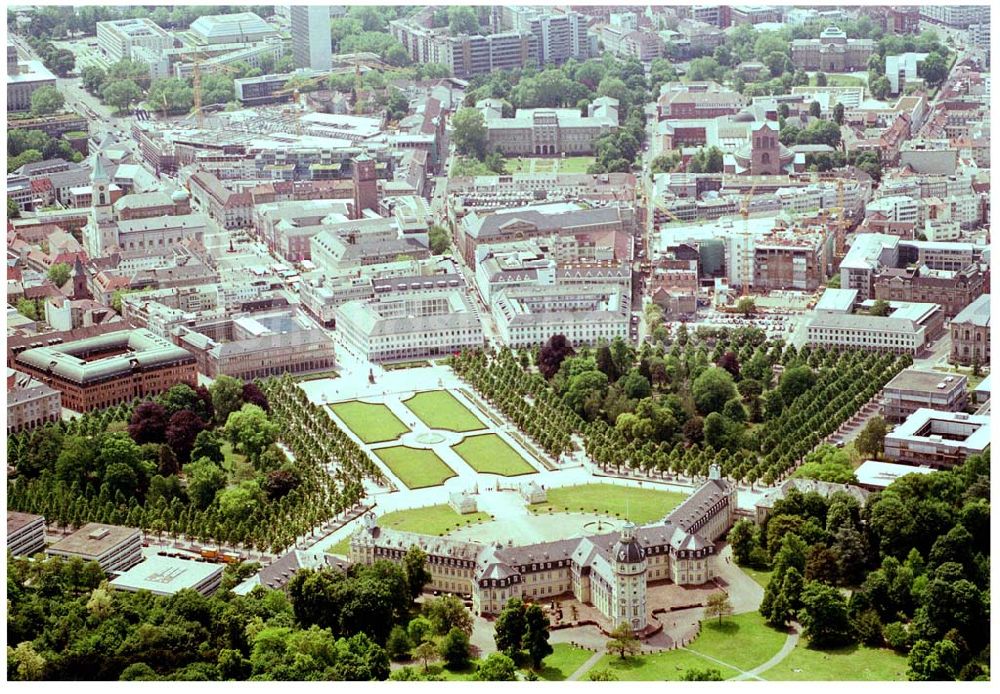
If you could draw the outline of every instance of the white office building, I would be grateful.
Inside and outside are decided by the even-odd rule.
[[[173,39],[168,33],[148,18],[139,18],[100,22],[96,23],[96,34],[99,47],[111,64],[126,59],[144,60],[151,55],[158,56],[167,50],[173,48]],[[145,48],[148,52],[135,53],[138,48]]]

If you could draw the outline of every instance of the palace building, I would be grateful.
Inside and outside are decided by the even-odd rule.
[[[646,628],[648,611],[646,592],[648,584],[668,581],[685,587],[709,583],[717,574],[717,542],[732,526],[736,505],[736,486],[721,478],[718,467],[713,464],[710,479],[661,521],[640,527],[629,523],[619,532],[520,546],[478,543],[380,528],[371,513],[368,524],[351,536],[350,562],[368,564],[380,560],[401,561],[410,547],[419,545],[427,554],[427,566],[432,578],[426,589],[459,594],[472,594],[473,610],[480,615],[497,615],[510,598],[538,601],[566,595],[595,607],[606,619],[608,631],[627,623],[636,633]]]

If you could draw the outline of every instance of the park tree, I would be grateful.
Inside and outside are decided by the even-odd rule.
[[[623,660],[628,657],[637,654],[640,649],[640,642],[633,632],[628,623],[623,623],[610,632],[609,636],[611,637],[607,643],[606,648],[608,653],[616,653]]]
[[[551,380],[559,370],[563,360],[575,354],[575,351],[567,338],[563,335],[557,334],[549,338],[538,353],[537,363],[542,374],[547,380]]]
[[[454,627],[460,628],[465,634],[472,635],[472,618],[469,612],[455,595],[445,595],[424,603],[423,612],[433,627],[435,634],[444,635]]]
[[[798,618],[803,627],[803,631],[811,646],[817,648],[831,648],[849,644],[852,640],[852,631],[847,608],[847,601],[839,590],[829,585],[816,581],[806,582],[801,597],[802,607],[799,611]]]
[[[231,413],[240,409],[243,404],[242,396],[243,390],[243,382],[238,379],[225,375],[220,375],[209,388],[215,413],[217,425],[225,425]]]
[[[736,397],[737,393],[733,379],[729,372],[722,368],[716,367],[710,367],[701,373],[692,385],[692,394],[699,412],[704,415],[720,411],[728,400]]]
[[[439,654],[438,649],[433,642],[425,641],[414,648],[412,652],[413,657],[422,663],[424,672],[428,671],[428,666],[430,662],[439,659]]]
[[[549,619],[538,604],[531,604],[526,609],[524,614],[525,630],[522,641],[522,646],[527,655],[532,667],[537,670],[541,668],[544,658],[553,653],[553,649],[549,642]]]
[[[142,94],[141,89],[137,83],[131,79],[117,80],[109,80],[102,87],[101,97],[103,101],[116,108],[119,113],[126,112],[131,104],[141,98]]]
[[[266,413],[270,414],[271,408],[268,399],[257,384],[251,381],[249,381],[243,384],[241,399],[244,403],[254,405],[260,408]]]
[[[517,662],[520,658],[527,626],[526,621],[525,606],[522,600],[518,598],[510,598],[496,619],[494,639],[498,650],[507,655]]]
[[[36,117],[50,115],[58,112],[64,107],[65,99],[62,94],[53,86],[44,86],[32,92],[30,102],[31,114]]]
[[[749,565],[752,551],[759,546],[758,533],[756,525],[748,519],[739,519],[730,529],[727,540],[732,550],[734,561],[739,565]]]
[[[812,101],[809,108],[809,116],[816,118],[820,118],[822,113],[821,106],[818,101]]]
[[[16,201],[12,198],[8,197],[7,200],[7,215],[8,219],[15,219],[20,217],[20,208]]]
[[[741,297],[737,303],[736,308],[737,312],[748,318],[753,316],[756,311],[756,306],[754,298],[749,296]]]
[[[926,640],[919,640],[913,646],[909,654],[907,676],[910,681],[953,681],[957,678],[960,664],[960,650],[952,640],[943,639],[934,643]]]
[[[107,78],[107,72],[102,68],[95,65],[87,65],[81,71],[81,81],[86,91],[93,95],[99,94]]]
[[[207,458],[199,458],[183,467],[183,472],[187,481],[187,491],[190,498],[195,507],[202,510],[208,508],[215,499],[217,492],[224,488],[226,484],[226,475],[219,465]]]
[[[491,654],[480,662],[477,668],[475,678],[479,681],[516,681],[516,664],[510,657],[501,652]]]
[[[394,625],[386,642],[386,651],[390,658],[395,661],[404,660],[410,657],[410,652],[413,646],[406,629],[401,625]]]
[[[725,592],[712,593],[708,598],[705,609],[705,615],[706,619],[714,617],[718,617],[720,626],[721,625],[723,617],[733,615],[733,606]]]
[[[405,571],[410,598],[415,600],[422,593],[424,586],[432,580],[432,577],[426,566],[427,554],[419,547],[415,545],[409,548],[403,558],[403,564]]]
[[[937,51],[932,51],[917,67],[918,75],[924,78],[928,85],[935,87],[941,85],[948,76],[948,68],[946,59],[944,55]]]
[[[799,365],[785,370],[779,380],[778,389],[786,406],[790,405],[794,400],[808,391],[816,383],[816,376],[812,370],[807,365]]]
[[[887,427],[884,419],[880,416],[876,416],[870,420],[859,434],[855,442],[855,446],[859,453],[877,459],[882,452],[884,447],[884,441],[887,431]]]
[[[192,460],[196,460],[200,458],[207,458],[213,462],[220,465],[224,462],[225,458],[222,449],[222,441],[214,430],[206,429],[196,435],[193,447],[190,456]]]
[[[488,135],[482,113],[474,108],[463,108],[458,110],[452,118],[452,139],[459,154],[474,157],[481,160],[485,156],[488,142]]]
[[[197,415],[187,410],[181,410],[170,417],[165,432],[166,443],[172,448],[178,460],[183,464],[189,462],[196,438],[208,426]]]
[[[474,35],[478,33],[479,29],[479,23],[476,11],[473,7],[457,6],[452,6],[447,8],[447,16],[449,31],[451,35],[455,36],[463,34]]]
[[[459,628],[453,627],[442,640],[439,647],[439,654],[448,669],[455,670],[461,670],[467,667],[470,659],[470,644],[469,637]]]
[[[153,401],[146,401],[139,404],[133,411],[128,427],[129,434],[137,444],[155,443],[161,443],[165,441],[166,431],[169,420],[166,409],[161,405]]]
[[[287,469],[279,469],[268,472],[262,485],[262,489],[270,501],[277,501],[284,497],[301,484],[301,479],[294,471]]]

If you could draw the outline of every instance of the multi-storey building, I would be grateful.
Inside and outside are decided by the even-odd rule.
[[[858,297],[862,300],[872,297],[874,280],[881,267],[898,267],[900,240],[898,236],[883,234],[858,234],[840,265],[841,287],[845,289],[854,289],[858,291]]]
[[[63,407],[80,412],[107,407],[158,394],[181,382],[196,385],[196,369],[194,355],[145,329],[117,331],[65,343],[27,349],[14,358],[14,366],[60,392]]]
[[[468,35],[450,36],[443,30],[428,29],[408,20],[394,20],[390,22],[390,32],[404,47],[415,62],[443,64],[450,69],[454,77],[463,79],[497,70],[518,69],[538,64],[538,38],[531,33],[519,31],[507,31],[485,35]]]
[[[900,268],[887,268],[880,270],[873,283],[874,298],[890,301],[919,302],[931,302],[941,305],[947,317],[952,318],[956,316],[967,306],[980,296],[986,288],[986,277],[977,264],[970,264],[960,270],[935,270],[923,265]]]
[[[982,453],[990,444],[990,417],[986,415],[971,415],[964,412],[948,412],[922,408],[912,414],[903,422],[886,435],[884,443],[884,453],[887,461],[918,466],[926,465],[938,469],[948,469],[961,464],[970,455]]]
[[[628,339],[631,313],[630,288],[615,284],[603,285],[598,281],[580,285],[564,283],[549,285],[532,284],[501,289],[492,301],[491,311],[502,340],[508,347],[521,348],[539,344],[556,334],[562,334],[574,345],[595,345],[601,342],[609,343],[616,337]]]
[[[291,5],[290,10],[290,18],[293,54],[296,68],[309,68],[315,70],[330,70],[332,66],[332,46],[330,32],[330,12],[326,6]]]
[[[732,25],[746,24],[781,23],[783,21],[786,8],[782,6],[768,5],[738,5],[729,8]]]
[[[576,12],[556,12],[549,8],[512,5],[495,7],[503,17],[501,28],[531,34],[537,42],[537,61],[540,66],[561,65],[571,58],[583,61],[591,57],[591,42],[588,36],[588,18]]]
[[[494,99],[487,99],[477,102],[476,106],[483,114],[488,136],[489,150],[499,149],[506,155],[520,155],[593,154],[596,139],[618,129],[618,100],[602,96],[589,105],[587,116],[581,116],[578,109],[519,109],[512,118],[502,118],[502,101]]]
[[[41,88],[48,86],[56,87],[56,77],[37,60],[20,61],[15,45],[7,44],[7,70],[6,74],[7,88],[7,112],[27,111],[31,109],[31,97],[34,92]]]
[[[194,355],[198,366],[198,372],[211,378],[224,374],[244,380],[250,380],[288,373],[297,374],[330,370],[336,366],[334,343],[325,332],[311,326],[300,313],[289,310],[238,315],[210,316],[171,328],[170,333],[174,341]]]
[[[351,537],[350,560],[354,563],[370,564],[378,560],[401,561],[409,547],[420,546],[428,555],[427,566],[432,578],[426,589],[459,594],[472,594],[474,611],[481,615],[498,614],[511,597],[543,602],[564,595],[594,606],[603,618],[601,628],[610,631],[625,624],[635,632],[645,631],[651,614],[646,598],[647,585],[668,582],[686,586],[703,585],[719,575],[716,543],[733,524],[736,502],[735,486],[722,478],[714,464],[708,481],[661,521],[638,528],[628,522],[620,532],[521,546],[485,545],[381,528],[371,515],[367,526]]]
[[[44,550],[45,546],[45,520],[43,516],[15,511],[7,510],[7,551],[15,557],[24,556],[30,557]]]
[[[793,39],[791,49],[791,58],[796,68],[809,71],[816,70],[833,73],[861,71],[866,70],[868,60],[875,50],[875,42],[870,39],[848,39],[846,33],[837,27],[831,26],[823,30],[818,39]]]
[[[234,192],[225,187],[217,177],[210,173],[196,172],[189,177],[188,183],[192,199],[199,204],[200,208],[225,229],[245,229],[251,226],[253,214],[253,202],[251,194],[247,192]]]
[[[336,327],[352,350],[370,361],[379,362],[393,361],[450,355],[465,349],[481,348],[484,343],[484,336],[479,317],[467,294],[466,287],[424,289],[421,281],[414,290],[386,292],[368,301],[350,301],[335,309]]]
[[[659,120],[668,120],[714,119],[723,116],[736,114],[743,110],[747,104],[747,99],[737,92],[725,89],[715,82],[697,82],[687,83],[671,82],[662,85],[657,103]]]
[[[123,572],[142,561],[142,534],[139,529],[95,523],[88,523],[71,534],[63,538],[46,549],[46,555],[69,559],[77,556],[85,561],[97,561],[103,571],[110,574]]]
[[[989,15],[989,5],[963,5],[941,4],[939,5],[920,5],[920,18],[929,22],[956,28],[965,29],[972,24],[982,22],[985,13],[987,20]]]
[[[153,21],[147,18],[137,18],[100,22],[96,23],[96,33],[98,46],[110,63],[115,63],[123,60],[136,58],[136,49],[143,48],[156,56],[174,47],[174,39]]]
[[[47,423],[59,421],[61,417],[61,397],[58,391],[27,375],[8,368],[7,375],[7,430],[8,434],[34,428]]]
[[[967,386],[967,377],[911,368],[903,370],[884,386],[882,393],[882,413],[886,420],[892,423],[900,423],[921,408],[925,408],[950,412],[959,412],[964,410],[968,401],[966,390]]]
[[[950,326],[952,342],[951,355],[950,359],[952,363],[967,365],[977,363],[987,366],[990,362],[990,294],[983,294],[977,298],[952,319]]]

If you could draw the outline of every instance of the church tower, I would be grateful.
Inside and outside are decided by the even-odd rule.
[[[90,258],[104,257],[117,242],[117,233],[112,210],[110,187],[111,182],[99,153],[95,153],[91,177],[92,199],[92,211],[90,219],[83,230],[84,245]]]
[[[640,544],[636,536],[636,526],[629,522],[623,528],[619,541],[614,545],[611,556],[614,581],[611,615],[615,629],[623,624],[628,624],[634,633],[641,630],[646,626],[646,605],[647,563],[644,549]]]
[[[99,153],[96,153],[91,177],[92,189],[92,205],[95,222],[104,223],[112,221],[112,212],[110,188],[110,178],[105,169]]]
[[[362,213],[366,208],[376,212],[378,208],[378,187],[375,162],[371,157],[363,153],[353,159],[352,178],[354,193],[354,210],[355,218],[362,219]]]

